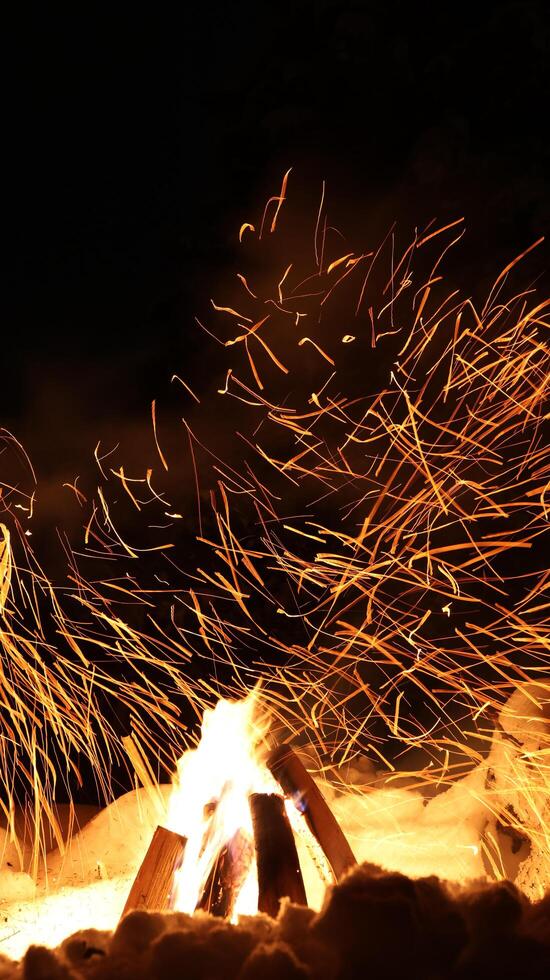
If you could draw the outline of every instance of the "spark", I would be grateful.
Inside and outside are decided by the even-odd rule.
[[[275,732],[313,745],[328,773],[362,753],[394,779],[405,778],[426,792],[443,788],[486,761],[497,718],[516,690],[538,684],[548,701],[548,574],[543,561],[548,518],[548,471],[543,436],[548,390],[548,303],[510,285],[540,239],[507,264],[486,296],[463,295],[445,282],[444,257],[462,241],[462,219],[401,236],[393,225],[380,245],[325,258],[325,189],[309,251],[279,217],[287,204],[289,170],[255,224],[242,224],[239,239],[259,226],[252,269],[230,285],[227,304],[210,302],[205,344],[215,344],[211,383],[200,401],[186,382],[173,376],[198,404],[192,426],[183,419],[189,477],[176,486],[176,460],[158,445],[155,400],[150,414],[162,470],[144,479],[152,497],[143,502],[121,448],[94,453],[102,484],[93,492],[67,483],[83,510],[79,544],[63,539],[70,575],[62,588],[50,582],[19,522],[41,493],[21,444],[1,434],[28,474],[29,488],[6,478],[0,487],[0,556],[1,726],[0,785],[8,812],[14,801],[14,760],[29,797],[50,810],[57,781],[77,781],[79,754],[90,760],[99,785],[108,799],[113,761],[132,760],[147,780],[151,758],[166,774],[190,738],[175,703],[183,699],[197,718],[220,697],[244,697],[260,678]],[[540,795],[548,791],[548,738],[525,748],[529,764],[514,758],[511,779],[531,820],[529,838],[550,863],[550,830],[540,811]],[[126,706],[132,715],[132,742],[122,743],[104,711],[105,698]],[[161,521],[190,514],[195,496],[196,526],[173,525],[174,541],[164,541]],[[297,340],[293,325],[306,317],[308,335]],[[495,799],[495,812],[504,826],[514,824]]]

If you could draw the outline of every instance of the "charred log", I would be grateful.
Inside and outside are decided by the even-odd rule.
[[[264,912],[275,918],[278,913],[281,898],[287,897],[295,904],[306,905],[307,901],[294,836],[284,809],[284,802],[281,796],[273,794],[252,794],[249,799],[253,825],[257,867],[259,893],[258,898],[258,911]]]

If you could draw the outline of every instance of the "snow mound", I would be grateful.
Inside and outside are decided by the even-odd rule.
[[[202,913],[193,915],[131,912],[112,933],[89,929],[74,934],[54,950],[31,945],[19,965],[0,958],[0,980],[157,980],[234,978],[248,980],[346,980],[361,976],[387,980],[403,976],[410,980],[468,980],[472,978],[515,980],[524,976],[534,980],[545,980],[550,974],[550,896],[532,905],[511,883],[481,884],[464,888],[446,885],[434,877],[415,880],[365,864],[354,869],[340,884],[330,889],[320,912],[283,903],[277,921],[262,915],[242,918],[236,926]]]

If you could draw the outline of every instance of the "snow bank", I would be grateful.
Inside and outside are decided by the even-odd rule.
[[[320,913],[286,904],[276,921],[262,915],[242,919],[236,926],[202,913],[190,916],[178,912],[169,915],[134,912],[125,918],[114,933],[88,930],[75,933],[55,950],[33,945],[19,964],[0,959],[0,980],[154,980],[213,980],[232,977],[243,980],[344,980],[362,976],[385,980],[404,976],[409,980],[464,980],[468,978],[545,980],[550,974],[550,896],[533,905],[510,883],[472,886],[466,889],[445,885],[435,878],[412,880],[400,874],[388,874],[368,864],[355,868],[344,881],[330,890]]]

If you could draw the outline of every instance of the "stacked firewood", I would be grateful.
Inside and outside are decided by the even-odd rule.
[[[252,793],[249,798],[253,832],[253,844],[239,831],[223,846],[212,866],[197,907],[220,917],[230,918],[238,894],[255,855],[258,881],[258,911],[277,917],[281,899],[287,897],[295,904],[307,905],[307,900],[294,836],[285,808],[285,799],[291,800],[302,815],[328,863],[334,881],[339,881],[356,862],[348,842],[320,790],[296,753],[286,744],[271,751],[266,764],[280,787],[281,793]],[[176,873],[182,865],[187,838],[158,825],[128,896],[122,915],[134,909],[166,911],[174,907]]]

